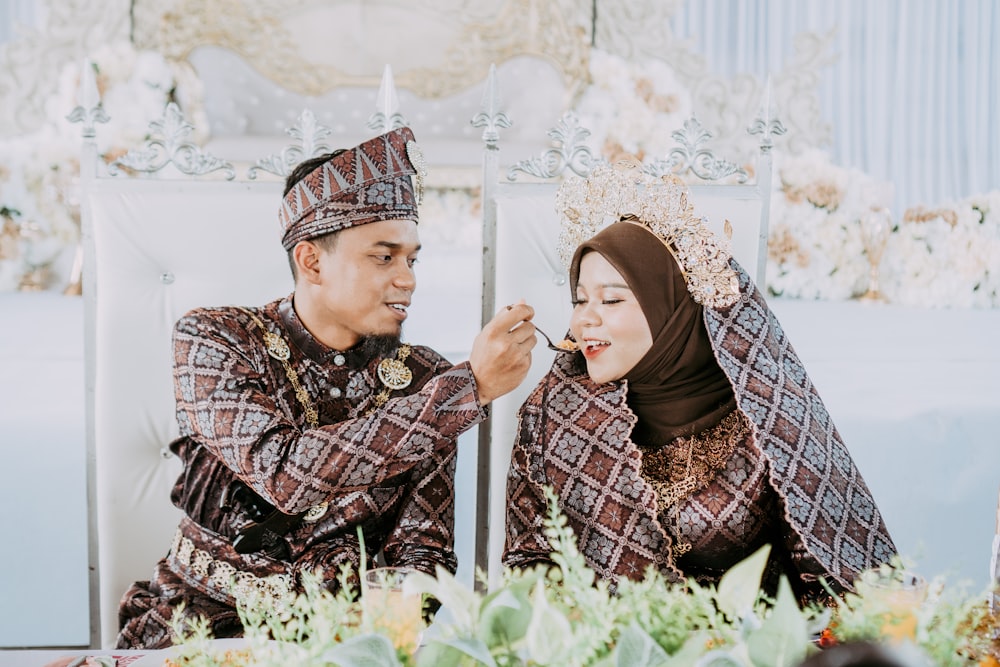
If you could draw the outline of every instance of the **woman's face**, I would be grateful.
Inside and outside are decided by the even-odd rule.
[[[581,260],[573,312],[569,327],[586,360],[588,373],[595,383],[604,383],[620,379],[633,368],[652,346],[652,336],[646,319],[634,294],[618,271],[599,252],[588,252]]]

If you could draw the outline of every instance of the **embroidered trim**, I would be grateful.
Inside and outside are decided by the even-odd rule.
[[[716,425],[694,436],[677,438],[666,446],[644,450],[641,471],[644,478],[656,491],[658,512],[667,518],[674,527],[675,543],[674,551],[681,556],[691,549],[691,544],[680,540],[679,521],[679,503],[707,485],[732,456],[736,448],[751,432],[749,421],[739,409],[735,409]]]
[[[196,548],[192,540],[184,536],[179,528],[175,534],[171,548],[177,562],[199,577],[205,580],[209,586],[228,595],[239,603],[253,597],[260,596],[271,599],[280,605],[291,604],[296,598],[291,576],[287,574],[277,574],[266,577],[260,577],[249,572],[239,570],[230,563],[215,559],[209,552]]]

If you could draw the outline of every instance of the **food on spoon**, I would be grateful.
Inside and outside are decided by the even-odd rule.
[[[579,350],[579,346],[577,342],[571,339],[567,338],[562,340],[555,344],[558,348],[569,351],[575,351]]]

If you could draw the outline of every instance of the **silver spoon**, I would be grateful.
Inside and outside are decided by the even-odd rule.
[[[552,340],[548,335],[535,325],[535,330],[546,340],[548,348],[557,352],[570,353],[578,351],[579,347],[577,343],[567,338],[560,342],[567,347],[561,347],[558,345],[553,343]]]

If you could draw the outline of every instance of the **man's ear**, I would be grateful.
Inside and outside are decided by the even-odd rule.
[[[310,241],[301,241],[293,248],[293,256],[299,278],[313,284],[318,284],[320,280],[320,255],[321,251],[318,246]]]

